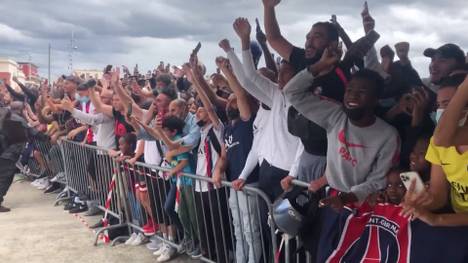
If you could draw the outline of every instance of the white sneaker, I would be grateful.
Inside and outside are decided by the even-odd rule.
[[[130,237],[129,238],[125,243],[125,245],[131,245],[135,239],[136,239],[137,235],[136,233],[132,233]]]
[[[176,253],[176,249],[170,246],[168,246],[164,252],[158,257],[157,262],[165,262],[170,260]]]
[[[155,251],[159,249],[160,249],[163,244],[163,242],[158,238],[154,236],[150,239],[151,242],[146,245],[147,249]]]
[[[157,256],[158,257],[162,255],[165,251],[166,250],[168,249],[168,245],[166,244],[162,244],[160,248],[153,253],[153,255]]]
[[[143,244],[147,242],[147,238],[141,233],[140,232],[130,245],[134,246],[138,246]]]
[[[38,178],[40,179],[35,179],[32,183],[31,181],[31,185],[37,187],[38,185],[42,180],[42,178]]]
[[[45,180],[42,181],[37,187],[38,190],[44,190],[49,187],[50,183],[48,179],[46,177]]]

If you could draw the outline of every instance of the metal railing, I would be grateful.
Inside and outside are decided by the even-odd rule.
[[[247,185],[240,191],[235,191],[229,181],[222,181],[220,188],[215,187],[211,178],[187,173],[183,173],[169,177],[167,175],[170,169],[138,162],[132,165],[126,161],[119,162],[108,154],[106,150],[65,140],[60,143],[67,185],[70,191],[87,196],[98,203],[98,207],[118,219],[119,224],[102,228],[96,234],[95,245],[98,240],[98,235],[109,229],[120,227],[128,227],[129,233],[137,232],[154,234],[165,243],[177,249],[193,251],[199,249],[203,262],[274,262],[279,240],[275,224],[269,215],[273,215],[273,204],[265,193],[252,185]],[[287,241],[280,262],[312,262],[310,255],[306,254],[306,261],[299,255],[293,258],[289,246],[291,242],[297,243],[292,247],[298,247],[301,242],[297,237]],[[113,178],[115,182],[115,188],[111,196],[107,196]],[[125,240],[129,236],[122,236],[114,239],[113,243]],[[260,206],[266,207],[269,214],[265,215]],[[295,181],[295,184],[305,187],[307,184]]]

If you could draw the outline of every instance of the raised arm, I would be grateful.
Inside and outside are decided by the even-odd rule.
[[[247,78],[255,84],[257,88],[262,90],[263,93],[267,95],[272,101],[277,91],[278,93],[277,85],[270,80],[258,73],[255,68],[252,55],[250,51],[250,38],[251,28],[250,24],[247,19],[243,18],[239,18],[235,20],[233,27],[236,32],[241,40],[242,44],[243,65],[245,74]]]
[[[264,12],[264,21],[267,39],[270,44],[275,51],[279,53],[280,56],[288,60],[293,50],[294,46],[282,36],[277,20],[275,11],[275,7],[279,4],[280,0],[263,0]]]
[[[195,87],[202,102],[214,127],[219,128],[221,122],[216,112],[213,104],[206,93],[204,88],[202,88],[203,83],[207,84],[206,83],[202,76],[198,66],[198,59],[196,54],[192,54],[190,60],[190,68],[186,69],[192,71]],[[188,65],[184,65],[185,67]]]
[[[139,105],[135,103],[131,97],[124,89],[120,81],[120,69],[118,66],[111,74],[111,82],[110,84],[112,88],[120,98],[123,104],[125,111],[127,111],[130,104],[131,106],[132,104],[132,115],[140,119],[143,119],[143,112]]]
[[[324,74],[323,72],[328,72],[327,69],[332,68],[337,61],[338,58],[329,57],[329,52],[327,49],[323,55],[321,60],[315,64],[297,74],[293,79],[288,82],[284,89],[284,93],[287,99],[295,109],[306,117],[306,118],[320,126],[326,130],[329,130],[344,114],[339,105],[333,102],[321,98],[310,92],[310,86],[313,82],[316,76]]]
[[[274,72],[277,77],[278,75],[278,69],[268,46],[266,36],[262,30],[258,21],[258,19],[256,19],[257,28],[256,31],[256,38],[258,42],[259,43],[264,55],[265,64],[267,68]]]
[[[13,81],[15,81],[21,89],[25,95],[29,98],[33,105],[38,98],[37,94],[35,94],[32,90],[28,88],[15,77],[13,77]]]
[[[247,78],[244,71],[243,66],[241,62],[230,45],[229,40],[225,39],[219,42],[219,46],[227,53],[227,56],[232,67],[233,72],[243,88],[250,94],[258,100],[266,105],[271,108],[272,107],[272,103],[271,99],[268,94],[263,91],[263,90],[258,88],[251,80]]]
[[[101,100],[97,92],[93,89],[91,89],[89,93],[89,97],[91,101],[92,104],[94,105],[96,112],[99,112],[104,114],[110,117],[113,117],[113,110],[112,106],[104,104]]]
[[[229,85],[231,89],[234,93],[236,95],[238,108],[239,108],[240,116],[243,121],[247,121],[251,118],[252,114],[252,110],[248,95],[242,87],[234,74],[228,60],[225,58],[219,57],[216,59],[216,63],[226,77]]]
[[[464,82],[459,86],[454,96],[445,110],[437,125],[434,135],[434,143],[439,146],[447,147],[457,145],[468,145],[468,123],[467,125],[468,112],[466,112],[466,105],[468,105],[468,77],[466,77]],[[459,126],[460,120],[464,120],[465,124],[461,127]]]
[[[8,91],[11,95],[13,97],[17,100],[22,101],[26,100],[24,95],[20,93],[15,91],[9,84],[4,83],[4,85]]]

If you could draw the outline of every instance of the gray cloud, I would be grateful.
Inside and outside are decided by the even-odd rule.
[[[216,44],[222,38],[229,38],[235,47],[240,45],[232,29],[232,21],[239,16],[248,17],[252,23],[255,17],[263,20],[263,10],[261,0],[240,0],[236,1],[218,0],[75,0],[62,1],[3,0],[0,9],[0,32],[1,46],[0,55],[25,60],[30,55],[33,61],[41,67],[40,72],[45,75],[47,67],[47,46],[50,42],[53,48],[52,59],[52,71],[56,76],[67,72],[69,43],[71,32],[75,33],[77,49],[74,56],[74,68],[102,68],[109,63],[119,65],[133,65],[137,63],[144,69],[150,69],[163,60],[175,64],[182,64],[197,41],[203,41],[203,48],[200,55],[209,69],[214,70],[214,56],[223,54]],[[428,59],[421,56],[425,47],[436,47],[446,42],[452,42],[468,48],[468,40],[460,31],[466,27],[468,20],[468,12],[462,0],[444,2],[432,0],[389,1],[369,0],[372,15],[377,19],[377,29],[382,36],[377,45],[378,48],[386,44],[392,45],[398,41],[407,40],[412,44],[411,54],[414,65],[424,77],[427,73]],[[327,19],[335,13],[352,38],[356,39],[362,35],[360,15],[363,4],[359,1],[333,0],[329,1],[283,0],[277,10],[279,22],[285,36],[295,45],[302,46],[307,32],[314,22]]]

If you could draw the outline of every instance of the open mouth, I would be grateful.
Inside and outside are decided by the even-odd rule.
[[[359,108],[360,105],[358,103],[351,101],[345,103],[346,108],[350,109],[354,109]]]

